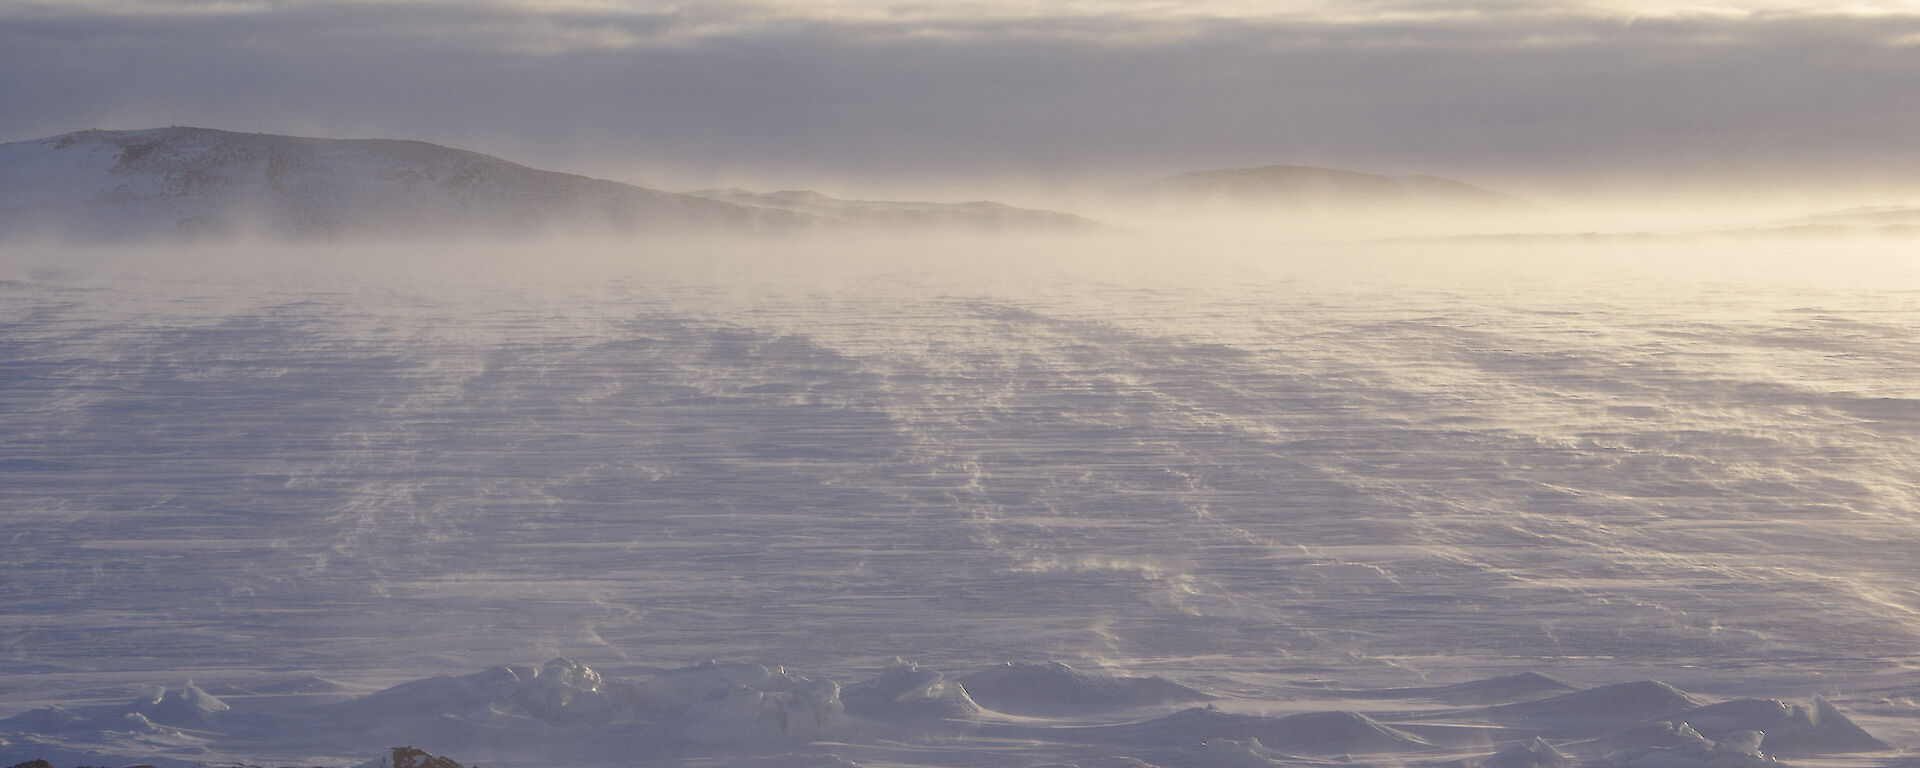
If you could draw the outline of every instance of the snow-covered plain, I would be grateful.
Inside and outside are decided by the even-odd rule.
[[[744,242],[430,254],[356,247],[69,250],[14,247],[0,261],[0,763],[356,765],[405,743],[473,765],[1102,766],[1705,764],[1917,765],[1920,717],[1920,275],[1905,247],[1859,243],[1556,247],[1267,247],[1061,239],[1023,243]]]

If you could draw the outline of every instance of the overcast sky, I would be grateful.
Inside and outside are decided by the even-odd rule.
[[[414,138],[471,148],[536,165],[665,186],[718,182],[839,188],[945,180],[1144,179],[1181,170],[1285,163],[1452,176],[1493,185],[1698,176],[1746,184],[1831,179],[1898,185],[1920,174],[1920,2],[1744,3],[1325,0],[788,0],[0,0],[0,142],[81,129],[188,125],[321,136]]]

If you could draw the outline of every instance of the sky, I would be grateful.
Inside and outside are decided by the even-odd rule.
[[[1511,190],[1681,184],[1727,189],[1820,184],[1894,195],[1920,176],[1920,2],[1583,2],[1376,0],[707,0],[0,0],[0,142],[86,129],[185,125],[300,135],[418,139],[473,149],[532,165],[669,188],[726,185],[868,190],[1034,184],[1130,185],[1184,170],[1287,164],[1444,175]]]

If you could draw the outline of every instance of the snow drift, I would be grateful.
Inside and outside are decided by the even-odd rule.
[[[189,766],[210,755],[245,762],[250,749],[272,751],[298,744],[319,754],[365,754],[384,742],[419,744],[430,753],[480,755],[490,766],[699,760],[716,757],[784,765],[838,763],[846,753],[886,755],[903,743],[945,744],[961,750],[1014,750],[1017,764],[1039,764],[1049,757],[1083,765],[1140,763],[1172,766],[1319,765],[1326,760],[1443,764],[1460,768],[1550,768],[1578,763],[1608,766],[1734,766],[1773,761],[1777,756],[1825,757],[1890,749],[1821,699],[1803,707],[1747,698],[1704,705],[1695,697],[1654,681],[1600,686],[1513,708],[1380,712],[1329,710],[1275,716],[1230,711],[1216,704],[1167,712],[1177,701],[1205,694],[1170,681],[1085,674],[1058,663],[1002,665],[958,678],[898,658],[870,678],[843,685],[760,664],[709,662],[632,677],[609,677],[573,659],[555,658],[538,667],[506,665],[466,675],[419,679],[345,701],[306,704],[244,694],[229,703],[192,684],[167,688],[128,704],[40,709],[0,721],[0,763],[51,756],[71,762],[144,762],[160,766]],[[1064,717],[995,715],[970,699],[964,680],[984,682],[998,708],[1018,712],[1060,711]],[[428,761],[428,753],[410,747],[355,761],[369,766]],[[1473,711],[1514,725],[1464,727],[1462,718]],[[1460,684],[1477,689],[1512,687],[1509,678]],[[1233,708],[1258,707],[1259,701],[1222,701]],[[1113,702],[1093,702],[1100,690],[1117,696]]]

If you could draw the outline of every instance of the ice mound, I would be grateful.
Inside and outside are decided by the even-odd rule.
[[[1212,697],[1198,691],[1162,678],[1114,676],[1079,671],[1057,661],[1041,663],[1011,662],[960,678],[960,682],[976,702],[989,709],[1006,713],[1034,715],[1103,711],[1149,705],[1205,701]]]
[[[58,707],[40,708],[0,721],[0,758],[8,757],[16,745],[10,744],[10,738],[19,738],[24,742],[36,742],[47,736],[54,742],[123,742],[137,744],[142,751],[150,752],[165,749],[194,748],[229,723],[220,716],[231,709],[225,702],[188,682],[183,688],[164,688],[126,704],[85,706],[76,711]]]
[[[447,758],[434,755],[413,747],[394,747],[387,753],[376,759],[361,764],[355,768],[463,768],[459,763]]]
[[[1313,693],[1319,696],[1364,699],[1426,699],[1456,705],[1489,705],[1529,701],[1580,690],[1575,687],[1534,671],[1441,686],[1398,688],[1378,690],[1317,690]]]
[[[668,738],[701,744],[752,743],[788,738],[804,739],[841,725],[845,715],[838,684],[787,675],[784,670],[753,664],[707,662],[639,680],[608,680],[587,665],[558,657],[539,667],[503,666],[461,677],[438,677],[402,684],[351,702],[321,707],[371,729],[370,734],[442,733],[467,726],[509,727],[513,720],[569,726],[581,725],[656,728]]]
[[[659,715],[673,715],[684,711],[693,705],[718,693],[736,687],[769,690],[779,689],[793,681],[783,669],[750,663],[706,661],[696,665],[666,671],[643,680],[622,682],[618,688],[643,711]]]
[[[888,666],[879,677],[848,686],[842,691],[842,699],[848,711],[855,714],[874,717],[936,717],[943,718],[966,717],[983,711],[960,682],[946,679],[942,673],[896,658]]]
[[[1563,768],[1575,765],[1576,761],[1558,750],[1541,738],[1535,737],[1530,740],[1512,744],[1491,755],[1463,760],[1448,765],[1460,768]]]
[[[1183,749],[1155,757],[1167,764],[1181,766],[1203,766],[1207,768],[1272,768],[1301,764],[1300,758],[1281,753],[1269,748],[1257,739],[1238,740],[1230,739],[1216,739],[1188,746]]]
[[[824,680],[803,682],[785,691],[766,691],[744,686],[734,686],[714,694],[694,704],[671,724],[674,733],[682,739],[699,744],[738,744],[784,739],[803,739],[823,734],[842,725],[844,711],[837,684]]]
[[[1816,697],[1808,706],[1792,705],[1777,700],[1747,699],[1724,702],[1703,707],[1677,715],[1672,719],[1684,722],[1706,736],[1720,738],[1729,733],[1751,731],[1765,733],[1760,748],[1769,754],[1785,756],[1879,751],[1889,749],[1889,745],[1872,736],[1823,699]]]
[[[512,701],[528,714],[544,720],[555,721],[582,719],[605,719],[623,708],[621,699],[601,690],[603,679],[601,675],[583,664],[562,658],[557,658],[547,662],[531,679],[525,679],[512,695]]]
[[[1642,725],[1595,743],[1615,747],[1599,759],[1585,764],[1607,768],[1754,768],[1778,764],[1760,752],[1761,733],[1751,731],[1738,731],[1719,741],[1707,738],[1684,723],[1663,723]]]
[[[1704,703],[1666,684],[1654,680],[1609,685],[1574,692],[1534,701],[1490,707],[1480,711],[1489,719],[1497,723],[1573,729],[1604,729],[1653,720],[1700,707]]]
[[[1190,709],[1142,723],[1089,729],[1096,736],[1125,743],[1170,744],[1209,742],[1217,739],[1254,740],[1271,748],[1291,753],[1326,755],[1392,753],[1425,750],[1433,746],[1420,737],[1382,724],[1363,714],[1346,711],[1312,712],[1276,718],[1227,713],[1211,707]]]
[[[729,759],[725,764],[725,768],[862,768],[862,764],[833,753],[801,752],[790,752],[782,754],[764,757]]]
[[[134,701],[124,715],[128,719],[143,724],[157,724],[182,728],[204,728],[212,726],[215,715],[230,710],[230,705],[188,682],[184,687],[163,689],[151,697]]]
[[[370,718],[413,718],[433,716],[468,716],[486,713],[496,705],[510,700],[523,681],[536,675],[532,668],[499,666],[482,672],[457,677],[441,676],[404,683],[369,695],[361,699],[341,705],[350,714]]]
[[[1815,697],[1807,708],[1795,707],[1795,718],[1806,723],[1806,727],[1797,729],[1785,728],[1769,733],[1763,746],[1770,753],[1784,755],[1878,751],[1890,749],[1892,747],[1871,735],[1844,715],[1823,698]]]
[[[1052,763],[1036,766],[1032,768],[1157,768],[1154,764],[1132,757],[1111,757],[1077,760],[1070,763]]]
[[[530,717],[551,722],[608,720],[628,714],[633,707],[624,695],[603,688],[603,678],[591,668],[568,659],[555,658],[538,669],[526,666],[501,666],[462,677],[437,677],[401,684],[340,706],[355,715],[368,718],[414,718],[436,716],[469,717],[491,713]]]
[[[16,755],[31,754],[36,756],[30,759],[10,756],[0,757],[0,762],[10,762],[11,768],[74,768],[81,766],[126,765],[128,761],[98,751],[68,748],[50,744],[11,742],[0,740],[0,750],[8,750],[0,755]],[[160,757],[143,757],[135,768],[205,768],[205,761],[188,760]]]
[[[338,682],[317,676],[304,676],[254,687],[253,692],[263,694],[316,694],[339,693],[350,691],[349,687]]]
[[[453,745],[483,764],[548,764],[562,751],[567,764],[628,764],[637,750],[676,765],[737,765],[762,768],[842,768],[886,761],[902,749],[936,750],[912,764],[955,764],[962,755],[1006,755],[1004,766],[1047,764],[1059,768],[1243,768],[1346,764],[1414,764],[1440,768],[1758,768],[1784,756],[1828,756],[1890,750],[1821,698],[1799,706],[1766,698],[1706,704],[1658,682],[1625,683],[1492,707],[1456,708],[1424,704],[1386,714],[1332,709],[1284,716],[1231,713],[1210,704],[1159,716],[1118,709],[1194,691],[1161,680],[1084,675],[1062,665],[1004,665],[973,676],[1015,707],[1059,706],[1062,716],[987,717],[965,682],[896,657],[875,676],[847,687],[760,664],[707,662],[631,679],[612,679],[582,663],[560,657],[537,666],[501,666],[468,675],[417,680],[342,703],[335,692],[318,693],[311,705],[287,701],[286,695],[221,698],[194,684],[164,689],[131,702],[41,708],[0,720],[0,765],[59,754],[57,765],[151,764],[182,768],[247,757],[246,750],[286,743],[299,750],[360,750],[385,744]],[[1513,676],[1451,687],[1375,690],[1376,698],[1525,695],[1557,685],[1548,677]],[[403,746],[359,768],[458,768],[451,761]],[[1089,702],[1101,690],[1116,691],[1121,703]]]
[[[1428,689],[1423,697],[1447,703],[1464,705],[1485,704],[1489,705],[1524,701],[1575,692],[1577,688],[1545,675],[1533,672],[1525,672],[1516,674]]]
[[[0,721],[0,728],[8,732],[21,733],[62,733],[86,726],[89,722],[87,717],[59,706],[49,706],[28,711]]]

